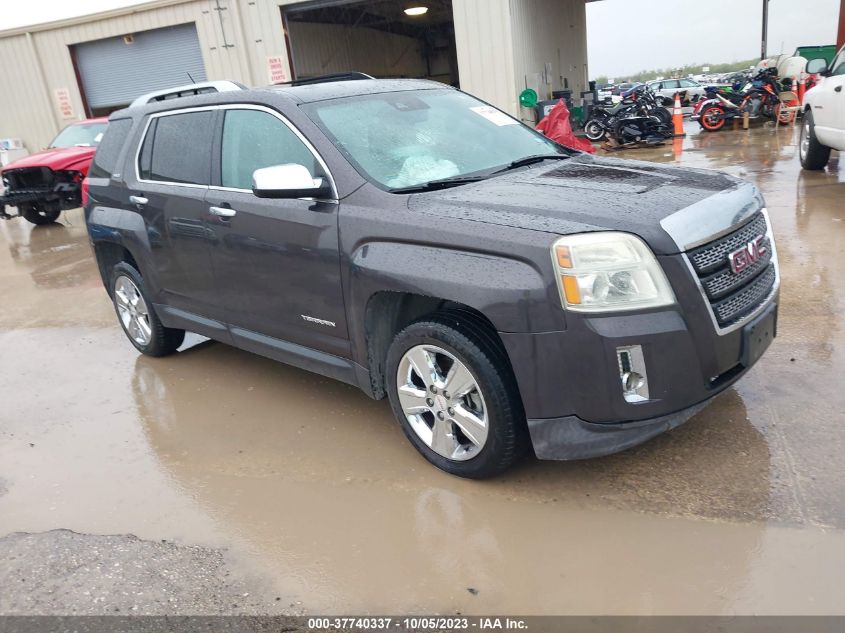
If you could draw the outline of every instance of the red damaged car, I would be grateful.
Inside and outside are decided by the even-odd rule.
[[[20,216],[37,225],[55,222],[62,210],[82,206],[82,182],[86,175],[99,143],[108,125],[106,117],[80,121],[65,127],[45,150],[9,163],[0,173],[5,190],[0,197],[0,220]],[[17,208],[17,214],[8,214],[6,206]]]

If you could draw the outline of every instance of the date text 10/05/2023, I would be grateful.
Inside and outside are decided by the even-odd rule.
[[[478,617],[470,618],[462,616],[453,617],[431,616],[416,616],[412,617],[353,617],[309,618],[307,623],[309,630],[371,631],[397,629],[409,629],[417,631],[429,630],[433,631],[482,630],[527,630],[527,624],[524,619],[504,617]]]

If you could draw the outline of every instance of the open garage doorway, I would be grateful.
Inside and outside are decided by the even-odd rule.
[[[427,78],[458,87],[458,71],[452,8],[452,0],[417,0],[411,3],[394,0],[336,0],[301,4],[283,8],[283,17],[294,79],[300,79],[347,71],[363,72],[378,78]],[[412,7],[417,7],[417,11],[405,12]],[[420,7],[427,10],[422,14]]]

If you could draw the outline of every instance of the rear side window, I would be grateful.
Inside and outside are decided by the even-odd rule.
[[[115,172],[120,153],[132,124],[132,119],[121,119],[110,122],[102,139],[99,144],[93,161],[89,171],[89,177],[109,177]]]
[[[157,117],[152,120],[143,143],[139,159],[139,174],[141,179],[168,182],[206,185],[210,183],[211,151],[214,113],[210,111],[201,111]]]
[[[293,131],[278,118],[266,112],[251,110],[234,110],[226,110],[222,138],[221,186],[242,189],[252,189],[252,173],[257,169],[272,166],[293,163],[305,166],[314,177],[318,173],[314,155]]]

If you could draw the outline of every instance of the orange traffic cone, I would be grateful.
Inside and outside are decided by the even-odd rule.
[[[683,116],[681,106],[680,98],[678,93],[675,94],[673,113],[674,137],[681,137],[685,136],[683,124]]]
[[[799,76],[798,85],[798,89],[797,93],[799,104],[803,104],[804,100],[804,96],[806,88],[806,79],[805,75],[802,71]]]

